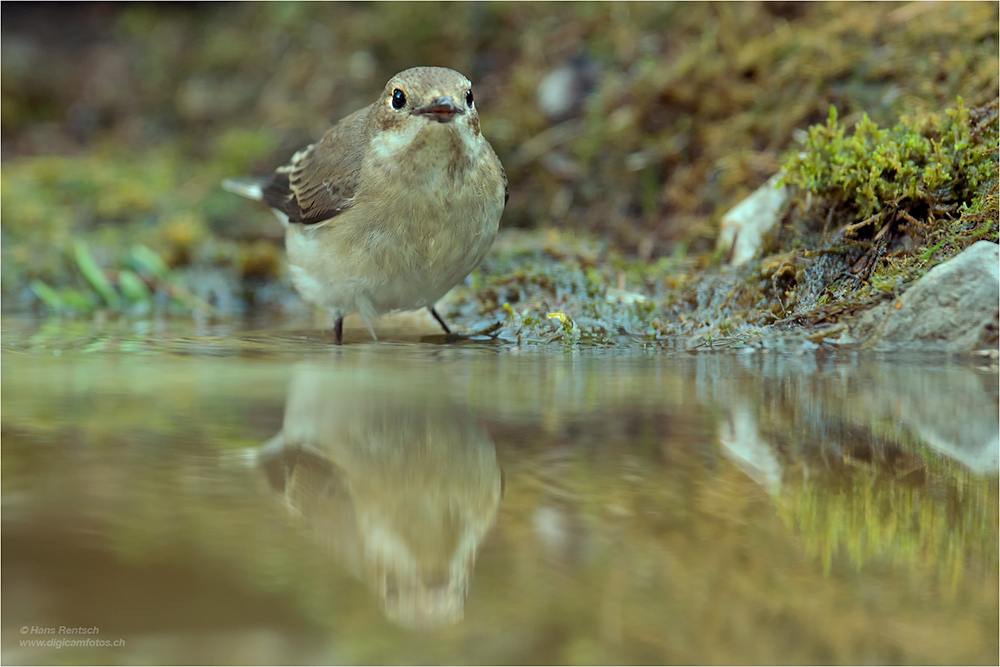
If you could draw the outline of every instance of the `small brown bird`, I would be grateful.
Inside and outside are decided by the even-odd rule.
[[[462,280],[480,263],[493,243],[508,194],[504,169],[488,141],[482,135],[470,81],[463,74],[447,68],[419,67],[404,71],[391,78],[377,101],[337,122],[321,139],[296,153],[289,163],[265,178],[225,180],[224,189],[270,205],[286,228],[286,245],[293,284],[304,299],[325,308],[335,317],[334,342],[341,344],[344,316],[358,311],[373,337],[370,319],[383,313],[427,307],[446,333],[451,331],[434,308],[435,302]]]

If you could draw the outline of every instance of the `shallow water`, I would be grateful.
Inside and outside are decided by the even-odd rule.
[[[998,375],[996,367],[938,356],[915,359],[790,354],[654,353],[640,344],[605,350],[526,349],[472,342],[445,344],[441,337],[331,347],[315,332],[155,324],[34,323],[4,318],[2,336],[2,656],[4,664],[595,663],[996,663],[998,658]],[[83,636],[109,646],[57,645]],[[97,629],[89,635],[68,634],[65,628]]]

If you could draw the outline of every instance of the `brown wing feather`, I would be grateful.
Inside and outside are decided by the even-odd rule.
[[[493,155],[496,162],[499,167],[504,186],[504,205],[506,206],[509,200],[509,186],[505,170],[502,164],[494,150]],[[491,148],[492,151],[492,145]]]
[[[313,224],[327,221],[351,207],[356,189],[365,146],[369,139],[367,117],[370,108],[364,108],[345,118],[327,132],[321,141],[298,152],[287,165],[277,169],[272,179],[263,189],[263,199],[271,206],[287,214],[290,223]]]

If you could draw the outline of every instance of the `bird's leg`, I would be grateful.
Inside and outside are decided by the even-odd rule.
[[[341,315],[336,317],[336,318],[333,330],[334,338],[334,345],[341,345],[343,336],[343,322],[345,316]]]
[[[433,316],[443,329],[445,333],[450,335],[452,333],[450,329],[447,325],[444,320],[435,309],[433,306],[428,306],[428,309]]]

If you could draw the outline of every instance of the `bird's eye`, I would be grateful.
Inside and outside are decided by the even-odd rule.
[[[473,106],[474,98],[471,89],[468,89],[466,95],[466,100],[468,107],[472,107]]]
[[[392,97],[392,104],[393,108],[398,109],[402,109],[406,102],[406,96],[403,91],[397,88],[393,90]]]

